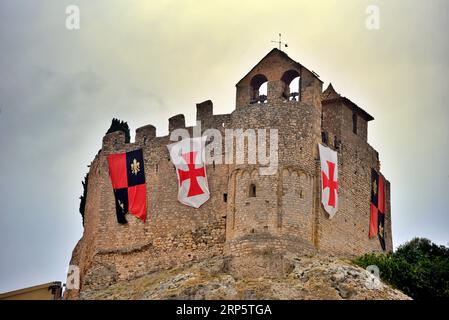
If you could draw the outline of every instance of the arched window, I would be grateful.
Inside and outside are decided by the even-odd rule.
[[[287,70],[283,75],[281,79],[283,81],[285,85],[285,89],[283,95],[285,99],[292,101],[299,101],[300,99],[300,75],[298,71],[294,70]]]
[[[352,117],[353,125],[353,133],[356,134],[357,134],[357,116],[354,112]]]
[[[251,184],[249,190],[249,197],[256,197],[256,186],[255,184]]]
[[[251,104],[256,103],[265,103],[267,100],[267,84],[268,80],[267,80],[266,76],[265,76],[261,74],[257,74],[257,75],[253,77],[250,84],[251,88],[251,97],[250,102]]]
[[[260,87],[259,90],[259,103],[265,103],[267,102],[268,90],[268,82],[264,82]]]
[[[299,101],[300,83],[300,77],[298,76],[292,80],[289,86],[290,95],[289,100],[292,101]]]

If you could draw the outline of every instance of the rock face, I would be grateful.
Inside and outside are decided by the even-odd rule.
[[[363,300],[368,299],[393,300],[409,300],[409,297],[381,282],[367,271],[346,261],[334,257],[314,254],[305,256],[289,255],[284,257],[285,276],[281,278],[262,277],[253,279],[240,278],[231,273],[228,268],[228,257],[215,257],[192,263],[179,268],[151,273],[132,280],[119,282],[103,290],[91,291],[82,291],[80,299],[284,299],[288,300],[301,299]]]

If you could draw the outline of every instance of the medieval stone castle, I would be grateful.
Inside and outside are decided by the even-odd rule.
[[[169,136],[157,137],[155,127],[149,125],[136,129],[135,143],[126,143],[123,131],[104,135],[102,148],[91,164],[88,178],[88,190],[84,221],[84,233],[74,250],[70,264],[78,266],[80,271],[80,290],[68,290],[67,297],[76,298],[86,290],[100,289],[117,281],[131,279],[156,270],[164,269],[217,255],[229,257],[229,269],[244,277],[283,276],[283,256],[287,253],[302,253],[320,252],[345,257],[353,257],[369,252],[382,252],[378,238],[369,239],[371,176],[371,169],[380,170],[379,154],[367,141],[368,122],[374,118],[353,102],[337,93],[331,85],[323,92],[322,82],[315,73],[290,58],[282,51],[274,48],[236,84],[236,109],[230,114],[214,115],[212,101],[197,104],[197,118],[203,129],[214,128],[223,132],[228,128],[250,129],[277,128],[279,133],[278,168],[274,175],[259,175],[258,164],[210,164],[206,167],[211,198],[197,210],[177,202],[178,180],[166,146],[171,143]],[[117,224],[113,191],[108,172],[107,155],[134,150],[143,147],[148,207],[146,224],[128,214],[128,225]],[[318,143],[325,144],[338,152],[339,184],[339,211],[331,220],[320,203],[320,167]],[[390,183],[386,181],[385,235],[387,252],[392,250],[390,195]],[[169,119],[169,131],[185,127],[184,115],[177,115]],[[299,80],[298,92],[289,92],[292,79]],[[267,92],[264,96],[258,89],[267,82]]]

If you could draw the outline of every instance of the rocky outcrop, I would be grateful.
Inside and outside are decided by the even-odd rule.
[[[347,299],[354,300],[377,299],[385,300],[411,299],[401,292],[383,283],[367,271],[346,261],[334,257],[314,254],[305,256],[291,255],[285,256],[284,277],[280,278],[263,277],[252,279],[236,277],[228,269],[229,262],[228,258],[216,257],[197,262],[193,262],[180,268],[155,272],[131,280],[118,282],[113,285],[101,290],[92,291],[86,290],[81,293],[80,299],[290,299],[327,299],[340,300]]]

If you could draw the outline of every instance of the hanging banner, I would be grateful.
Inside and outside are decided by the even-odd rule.
[[[321,167],[321,201],[326,212],[329,214],[329,218],[332,218],[338,210],[338,165],[337,152],[325,146],[318,144],[319,148]]]
[[[182,203],[186,205],[198,208],[207,201],[210,197],[206,172],[205,160],[205,147],[206,137],[198,137],[200,138],[184,139],[179,142],[171,144],[167,146],[170,154],[171,161],[175,165],[179,183],[178,200]]]
[[[118,154],[112,154],[107,157],[110,178],[114,192],[116,209],[117,221],[122,224],[128,223],[124,215],[130,213],[145,222],[147,214],[146,188],[143,155],[142,149]]]

